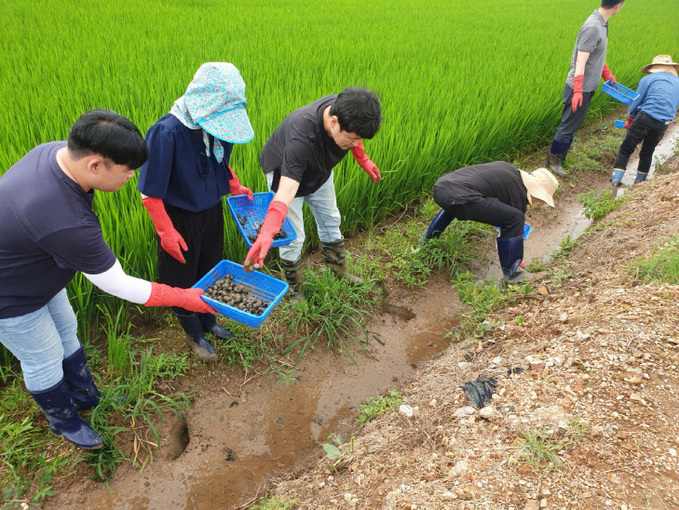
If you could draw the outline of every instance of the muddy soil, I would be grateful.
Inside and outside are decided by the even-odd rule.
[[[282,480],[290,479],[275,489],[282,498],[297,498],[302,508],[455,508],[536,508],[525,504],[547,499],[547,508],[610,508],[585,479],[579,487],[573,480],[580,462],[570,462],[567,469],[551,476],[549,485],[541,486],[536,472],[518,470],[526,464],[508,462],[496,453],[509,450],[517,436],[506,430],[503,416],[488,422],[472,417],[462,432],[452,412],[467,405],[458,387],[495,362],[496,370],[487,375],[502,375],[510,362],[526,366],[525,381],[509,390],[516,399],[505,404],[518,409],[522,391],[537,395],[547,383],[534,375],[525,359],[529,352],[544,362],[550,339],[574,328],[557,327],[559,319],[536,320],[545,307],[527,299],[528,309],[515,308],[508,314],[526,318],[524,330],[515,322],[496,332],[482,346],[451,345],[446,337],[465,312],[449,282],[435,277],[424,288],[414,291],[387,289],[388,300],[379,307],[366,326],[370,334],[370,354],[355,349],[355,365],[320,348],[302,360],[291,385],[277,384],[275,374],[254,377],[209,371],[192,385],[196,390],[193,407],[182,418],[167,417],[159,426],[162,442],[151,463],[141,471],[125,463],[107,487],[82,477],[58,481],[55,496],[46,502],[45,509],[184,509],[247,508],[247,503]],[[556,198],[556,210],[538,208],[526,221],[534,228],[526,244],[526,263],[547,259],[567,235],[578,236],[590,222],[583,217],[577,195],[590,189],[609,189],[607,176],[590,174],[566,180]],[[359,407],[367,398],[400,388],[424,414],[411,422],[392,412],[361,430],[355,425]],[[330,476],[319,445],[332,433],[357,438],[357,453],[349,470]],[[614,248],[623,250],[624,234],[599,243],[596,253],[583,251],[572,258],[578,271],[596,271],[598,258]],[[581,496],[589,490],[594,498],[579,504],[548,496],[557,493],[558,478],[568,476]],[[561,299],[572,299],[580,290],[561,291],[547,283],[539,295],[557,310]],[[606,480],[619,471],[610,460],[598,468],[596,451],[581,451],[587,469],[604,471]],[[478,271],[496,277],[501,273],[490,242],[488,266]],[[572,394],[544,391],[546,407]],[[600,304],[586,301],[568,304],[583,313]],[[654,432],[659,423],[652,410],[643,420]],[[450,469],[464,459],[466,467],[461,479]],[[677,508],[658,496],[665,506],[647,506],[643,508]],[[676,125],[664,141],[672,146]],[[667,176],[638,186],[653,187]],[[491,488],[484,480],[503,479]],[[506,377],[500,379],[503,388],[511,387]],[[566,495],[578,502],[577,490]],[[496,464],[477,463],[486,457]],[[573,401],[566,411],[576,414]],[[638,433],[628,426],[629,438]],[[643,444],[629,444],[639,452]],[[611,444],[597,443],[604,450]],[[570,391],[578,395],[573,382]],[[622,394],[628,402],[630,391]],[[631,478],[621,477],[623,485]]]

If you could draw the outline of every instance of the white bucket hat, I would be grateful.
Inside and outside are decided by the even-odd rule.
[[[660,71],[670,72],[676,75],[679,70],[679,63],[675,63],[670,55],[659,55],[654,57],[652,63],[647,65],[642,68],[642,72],[645,73],[662,72]]]
[[[539,168],[530,173],[519,170],[523,183],[527,190],[528,202],[533,205],[532,197],[538,199],[548,204],[549,206],[554,207],[553,196],[559,185],[558,180],[550,171],[545,168]]]

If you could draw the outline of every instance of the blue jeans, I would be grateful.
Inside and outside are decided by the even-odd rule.
[[[71,306],[65,288],[44,306],[35,312],[12,318],[0,319],[0,342],[16,356],[20,361],[27,389],[31,392],[42,391],[53,387],[63,379],[63,360],[73,354],[81,345],[77,337],[77,322],[75,314]]]
[[[300,258],[305,238],[303,212],[303,206],[305,202],[314,216],[320,241],[326,243],[342,240],[342,235],[340,230],[341,216],[337,206],[334,182],[334,175],[332,172],[329,179],[314,193],[301,197],[295,197],[289,207],[287,217],[298,236],[291,244],[279,247],[279,254],[282,259],[289,262],[295,262]],[[270,191],[273,180],[273,171],[265,175]]]

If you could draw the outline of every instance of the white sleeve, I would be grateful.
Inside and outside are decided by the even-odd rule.
[[[101,290],[109,294],[134,303],[143,304],[147,302],[151,294],[152,287],[149,281],[130,276],[125,273],[117,258],[114,264],[109,270],[95,275],[82,273],[85,277]]]

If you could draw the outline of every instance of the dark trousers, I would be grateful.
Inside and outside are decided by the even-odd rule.
[[[159,282],[167,285],[185,288],[191,287],[223,258],[224,232],[224,222],[222,206],[221,202],[209,210],[195,213],[165,205],[167,212],[175,228],[183,237],[188,247],[187,251],[183,252],[187,263],[183,264],[171,257],[158,243],[158,262]],[[175,313],[186,314],[192,313],[174,306]]]
[[[465,220],[476,221],[501,228],[501,237],[514,237],[523,235],[524,222],[525,218],[524,213],[517,209],[501,202],[496,198],[486,198],[480,202],[460,204],[444,204],[440,203],[436,200],[437,196],[434,193],[434,199],[440,207],[441,207],[453,217],[459,220]]]
[[[564,107],[562,113],[562,119],[553,140],[570,144],[573,140],[574,134],[579,128],[583,122],[587,114],[594,91],[590,92],[584,92],[582,105],[573,113],[572,106],[573,90],[570,86],[566,84],[563,90],[563,99]]]
[[[656,147],[664,135],[668,125],[661,121],[658,121],[644,112],[640,112],[631,124],[621,145],[613,168],[626,169],[630,157],[639,143],[643,141],[639,156],[639,160],[638,171],[642,173],[648,173],[652,162],[652,157]]]

